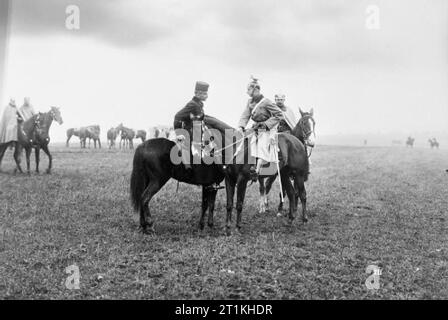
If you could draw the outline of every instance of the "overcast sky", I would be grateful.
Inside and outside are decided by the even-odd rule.
[[[405,133],[448,130],[448,0],[369,0],[246,1],[164,0],[141,1],[137,0],[13,0],[9,45],[2,109],[10,96],[22,104],[24,96],[30,96],[36,110],[47,111],[50,105],[60,106],[64,122],[63,126],[53,125],[51,134],[54,140],[63,140],[67,128],[99,123],[104,137],[107,129],[120,123],[135,129],[146,129],[157,124],[171,125],[175,113],[191,99],[196,79],[210,83],[209,98],[206,103],[206,112],[235,126],[247,102],[246,88],[250,75],[260,78],[263,93],[271,99],[276,92],[286,93],[288,105],[296,109],[314,107],[318,134],[384,132],[397,131]],[[67,30],[66,25],[66,7],[73,4],[80,8],[80,30]],[[379,29],[366,29],[366,20],[373,16],[365,11],[370,4],[379,7]]]

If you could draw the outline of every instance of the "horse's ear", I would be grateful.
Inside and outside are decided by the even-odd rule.
[[[311,108],[309,114],[310,112],[310,114],[312,117],[314,112],[313,108]]]
[[[304,113],[303,112],[299,106],[298,108],[301,115],[302,117]]]

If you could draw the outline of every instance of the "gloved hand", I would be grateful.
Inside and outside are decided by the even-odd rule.
[[[260,122],[256,124],[254,129],[261,130],[259,129],[266,130],[268,129],[266,124],[264,122]]]

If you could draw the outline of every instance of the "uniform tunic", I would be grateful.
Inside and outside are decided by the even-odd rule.
[[[282,111],[274,104],[270,100],[266,99],[261,95],[260,95],[249,100],[245,109],[240,119],[239,124],[240,127],[254,127],[261,123],[265,124],[269,131],[264,131],[260,130],[257,134],[252,137],[250,147],[252,157],[260,158],[268,162],[277,161],[276,146],[272,143],[275,139],[279,122],[283,119]]]
[[[283,118],[280,122],[278,129],[278,132],[287,132],[291,133],[293,129],[294,129],[298,122],[297,116],[296,115],[291,108],[290,108],[285,105],[281,105],[283,106],[279,106],[283,114]]]
[[[199,98],[195,97],[193,97],[193,99],[184,107],[178,112],[176,114],[174,120],[174,126],[173,124],[174,129],[177,129],[182,128],[182,122],[186,123],[190,123],[191,119],[190,118],[190,114],[191,114],[199,120],[202,120],[204,115],[203,107],[203,103]]]
[[[4,109],[2,117],[0,121],[0,143],[7,143],[13,141],[18,141],[18,134],[17,109],[15,105],[10,104]]]
[[[24,122],[25,121],[26,121],[32,117],[35,113],[34,108],[29,104],[24,104],[20,109],[20,113],[22,114]]]

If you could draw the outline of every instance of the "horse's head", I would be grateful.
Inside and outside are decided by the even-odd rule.
[[[315,136],[315,121],[313,117],[314,112],[312,107],[309,112],[304,112],[299,108],[300,113],[301,117],[299,121],[293,131],[295,135],[302,138],[306,145],[313,148],[315,144],[314,140]]]
[[[61,125],[63,124],[63,120],[60,112],[60,108],[52,106],[50,109],[50,113],[52,117],[52,119],[56,121],[59,125]]]

